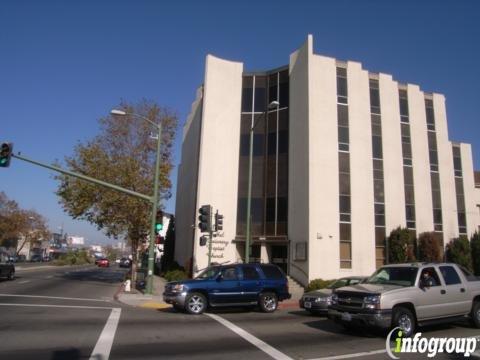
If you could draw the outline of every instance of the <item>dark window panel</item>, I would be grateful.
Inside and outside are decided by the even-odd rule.
[[[435,150],[436,152],[437,148],[436,133],[434,132],[428,132],[428,141],[429,149],[431,150]]]
[[[406,99],[400,99],[400,115],[406,117],[410,116],[409,115],[408,106],[408,100]]]
[[[374,161],[373,159],[373,166],[374,170],[382,170],[383,172],[383,162],[384,161],[375,159]]]
[[[431,173],[431,178],[432,190],[440,190],[440,178],[438,173]]]
[[[383,215],[375,215],[375,225],[378,226],[385,226],[385,216]]]
[[[373,125],[377,125],[381,126],[381,116],[376,114],[371,114],[371,122]]]
[[[385,213],[385,205],[383,204],[374,204],[374,210],[376,215],[384,215]]]
[[[338,129],[338,142],[341,143],[349,143],[349,128],[347,127],[339,126]]]
[[[442,210],[440,209],[435,209],[433,210],[434,224],[442,224]]]
[[[456,157],[461,158],[461,155],[460,146],[454,146],[456,145],[452,146],[452,148],[453,156]]]
[[[339,151],[349,151],[349,144],[345,144],[341,143],[343,144],[339,144]]]
[[[339,175],[339,190],[341,195],[350,195],[350,176],[351,175],[342,173],[340,174]]]
[[[416,224],[415,221],[407,221],[407,228],[410,229],[414,229],[416,228]]]
[[[341,152],[339,154],[339,172],[342,173],[350,173],[350,158],[349,153],[345,153]]]
[[[374,180],[374,201],[380,203],[384,203],[385,200],[384,195],[384,184],[383,180]]]
[[[275,222],[275,199],[274,197],[270,197],[266,199],[266,222]]]
[[[288,152],[288,130],[280,130],[278,136],[279,145],[278,148],[279,154],[287,154]]]
[[[412,187],[414,183],[413,178],[413,168],[409,167],[404,167],[404,184],[407,185],[412,185]]]
[[[461,194],[462,195],[464,194],[463,179],[461,178],[455,178],[455,184],[456,194],[459,195]]]
[[[403,158],[410,159],[412,159],[411,145],[410,144],[402,143],[402,150]]]
[[[263,157],[265,150],[264,148],[265,142],[264,134],[254,134],[253,141],[253,156],[256,157]],[[250,140],[248,136],[248,145]],[[248,152],[247,155],[248,157]]]
[[[343,104],[347,105],[348,103],[348,98],[344,96],[337,96],[337,103],[342,104]]]
[[[384,177],[383,170],[374,170],[373,174],[374,180],[383,180]]]
[[[442,206],[441,201],[441,194],[439,190],[432,190],[432,198],[433,208],[441,209]]]
[[[427,124],[434,124],[435,122],[433,108],[427,107],[426,108],[426,118]]]
[[[337,95],[343,97],[348,97],[347,83],[347,79],[344,77],[337,77]]]
[[[379,159],[383,157],[382,140],[383,139],[379,136],[372,136],[372,149],[373,157]]]
[[[289,127],[289,119],[288,114],[289,110],[287,109],[283,109],[278,111],[279,116],[278,123],[278,129],[279,131],[286,130],[288,131]]]
[[[443,231],[443,227],[442,224],[434,224],[434,231]]]
[[[340,240],[347,241],[351,241],[351,224],[345,223],[340,223]]]
[[[377,136],[381,137],[382,135],[382,129],[380,125],[376,125],[372,124],[372,134],[373,136]]]
[[[277,145],[276,147],[277,136],[276,132],[269,132],[271,133],[268,133],[267,143],[268,141],[267,149],[267,153],[269,156],[271,155],[275,156],[276,154]]]
[[[385,244],[386,236],[386,232],[385,227],[375,227],[375,240],[376,246],[384,246]]]
[[[413,205],[415,202],[414,191],[414,187],[410,185],[406,185],[405,188],[405,203],[409,205]]]
[[[415,209],[414,205],[406,205],[406,218],[407,222],[410,221],[415,221]]]
[[[410,166],[411,168],[412,164],[412,159],[408,159],[404,158],[403,161],[403,165],[406,166]]]
[[[372,113],[376,113],[379,114],[380,112],[380,103],[379,90],[374,88],[370,88],[370,104],[372,108],[376,108],[379,110],[377,111],[372,111]]]
[[[265,77],[260,76],[256,76],[255,79],[255,85],[254,102],[255,100],[254,107],[254,111],[257,112],[262,112],[266,110],[266,81]]]
[[[338,67],[337,66],[336,71],[337,76],[346,77],[347,77],[347,69],[343,67]]]
[[[340,214],[340,221],[343,222],[351,222],[351,218],[350,214]]]
[[[346,213],[350,214],[351,212],[350,196],[344,195],[340,195],[339,198],[339,203],[340,213]]]
[[[274,74],[269,76],[269,80],[268,78],[269,84],[269,99],[268,103],[270,103],[273,101],[278,101],[278,84],[277,86],[278,74],[276,73]]]
[[[438,165],[438,154],[436,150],[433,150],[429,151],[430,164]]]
[[[463,195],[458,195],[458,193],[456,197],[457,203],[457,210],[460,211],[465,211],[465,200]]]
[[[348,110],[348,106],[338,104],[337,106],[338,124],[340,126],[344,126],[348,127],[349,123]]]
[[[407,124],[401,124],[401,132],[402,140],[405,138],[408,138],[407,144],[408,143],[410,143],[410,126]],[[406,141],[407,139],[405,139]]]
[[[242,112],[252,112],[253,94],[253,77],[245,77],[243,78],[242,91]]]
[[[280,222],[287,222],[288,216],[288,201],[287,197],[278,197],[277,200],[277,217],[278,215],[277,221]]]
[[[454,169],[461,172],[462,170],[461,158],[457,157],[455,157],[453,158],[454,162]]]

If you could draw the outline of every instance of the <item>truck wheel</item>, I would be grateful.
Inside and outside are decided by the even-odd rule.
[[[263,293],[261,293],[259,297],[259,305],[262,312],[270,313],[275,311],[277,309],[278,305],[278,299],[275,293],[267,292]]]
[[[200,293],[192,293],[188,295],[187,296],[185,304],[185,308],[188,313],[196,315],[202,314],[205,310],[207,306],[207,301],[204,295]]]
[[[471,316],[471,320],[472,324],[473,325],[478,328],[480,328],[480,303],[479,301],[475,301],[473,304],[470,316]]]
[[[398,307],[393,309],[392,323],[393,327],[399,327],[402,331],[404,337],[409,337],[414,334],[416,325],[416,321],[415,317],[411,311],[407,308],[403,307]]]
[[[7,277],[8,280],[14,280],[15,276],[14,274],[15,274],[13,270],[11,271],[10,271]]]

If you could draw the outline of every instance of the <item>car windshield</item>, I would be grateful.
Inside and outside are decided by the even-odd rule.
[[[335,281],[326,287],[329,289],[336,289],[345,286],[347,286],[348,280],[346,279],[340,279]]]
[[[199,274],[196,278],[197,279],[208,279],[213,277],[217,275],[221,267],[215,266],[206,269]]]
[[[384,267],[376,271],[365,283],[372,284],[381,284],[396,285],[406,287],[414,285],[418,269],[419,268],[413,267]]]

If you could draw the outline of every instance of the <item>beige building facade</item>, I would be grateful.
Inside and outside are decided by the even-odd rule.
[[[245,244],[250,126],[254,126],[253,139],[251,217],[251,260],[276,263],[303,285],[316,278],[332,279],[350,275],[368,275],[385,262],[385,239],[392,230],[400,226],[409,228],[413,235],[434,231],[445,246],[454,237],[473,234],[480,227],[480,181],[474,172],[471,146],[449,140],[444,95],[423,92],[417,85],[398,83],[391,75],[367,72],[358,62],[345,62],[313,53],[313,39],[309,35],[306,43],[291,55],[289,65],[269,71],[252,73],[245,72],[242,64],[207,55],[204,85],[200,87],[183,130],[182,157],[178,172],[176,207],[176,233],[175,258],[181,265],[190,266],[195,274],[208,265],[208,246],[200,246],[201,233],[198,227],[198,209],[207,203],[224,215],[223,229],[213,239],[211,261],[219,263],[244,261]]]

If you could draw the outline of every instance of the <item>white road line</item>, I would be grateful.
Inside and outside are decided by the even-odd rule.
[[[43,296],[33,295],[29,295],[9,294],[4,294],[0,293],[0,297],[17,297],[34,298],[51,299],[64,300],[85,301],[107,302],[110,302],[110,300],[99,299],[83,298],[79,298],[61,297]]]
[[[25,284],[30,282],[30,280],[26,280],[18,282],[18,284]]]
[[[246,340],[261,350],[269,355],[273,358],[277,360],[291,360],[293,359],[281,352],[259,339],[234,324],[223,318],[217,315],[213,314],[205,314],[208,316],[217,321]]]
[[[105,326],[93,350],[89,360],[96,360],[100,359],[104,360],[108,360],[118,324],[120,318],[121,310],[120,308],[113,308]]]
[[[0,303],[0,306],[10,306],[31,307],[41,307],[60,308],[64,308],[85,309],[102,309],[111,310],[116,308],[108,307],[87,306],[62,305],[58,305],[40,304],[35,304],[15,303]]]
[[[380,350],[370,351],[357,353],[349,354],[334,356],[324,357],[313,359],[308,359],[311,360],[333,360],[346,359],[364,356],[376,355],[384,353],[386,353],[386,349],[384,349]]]

